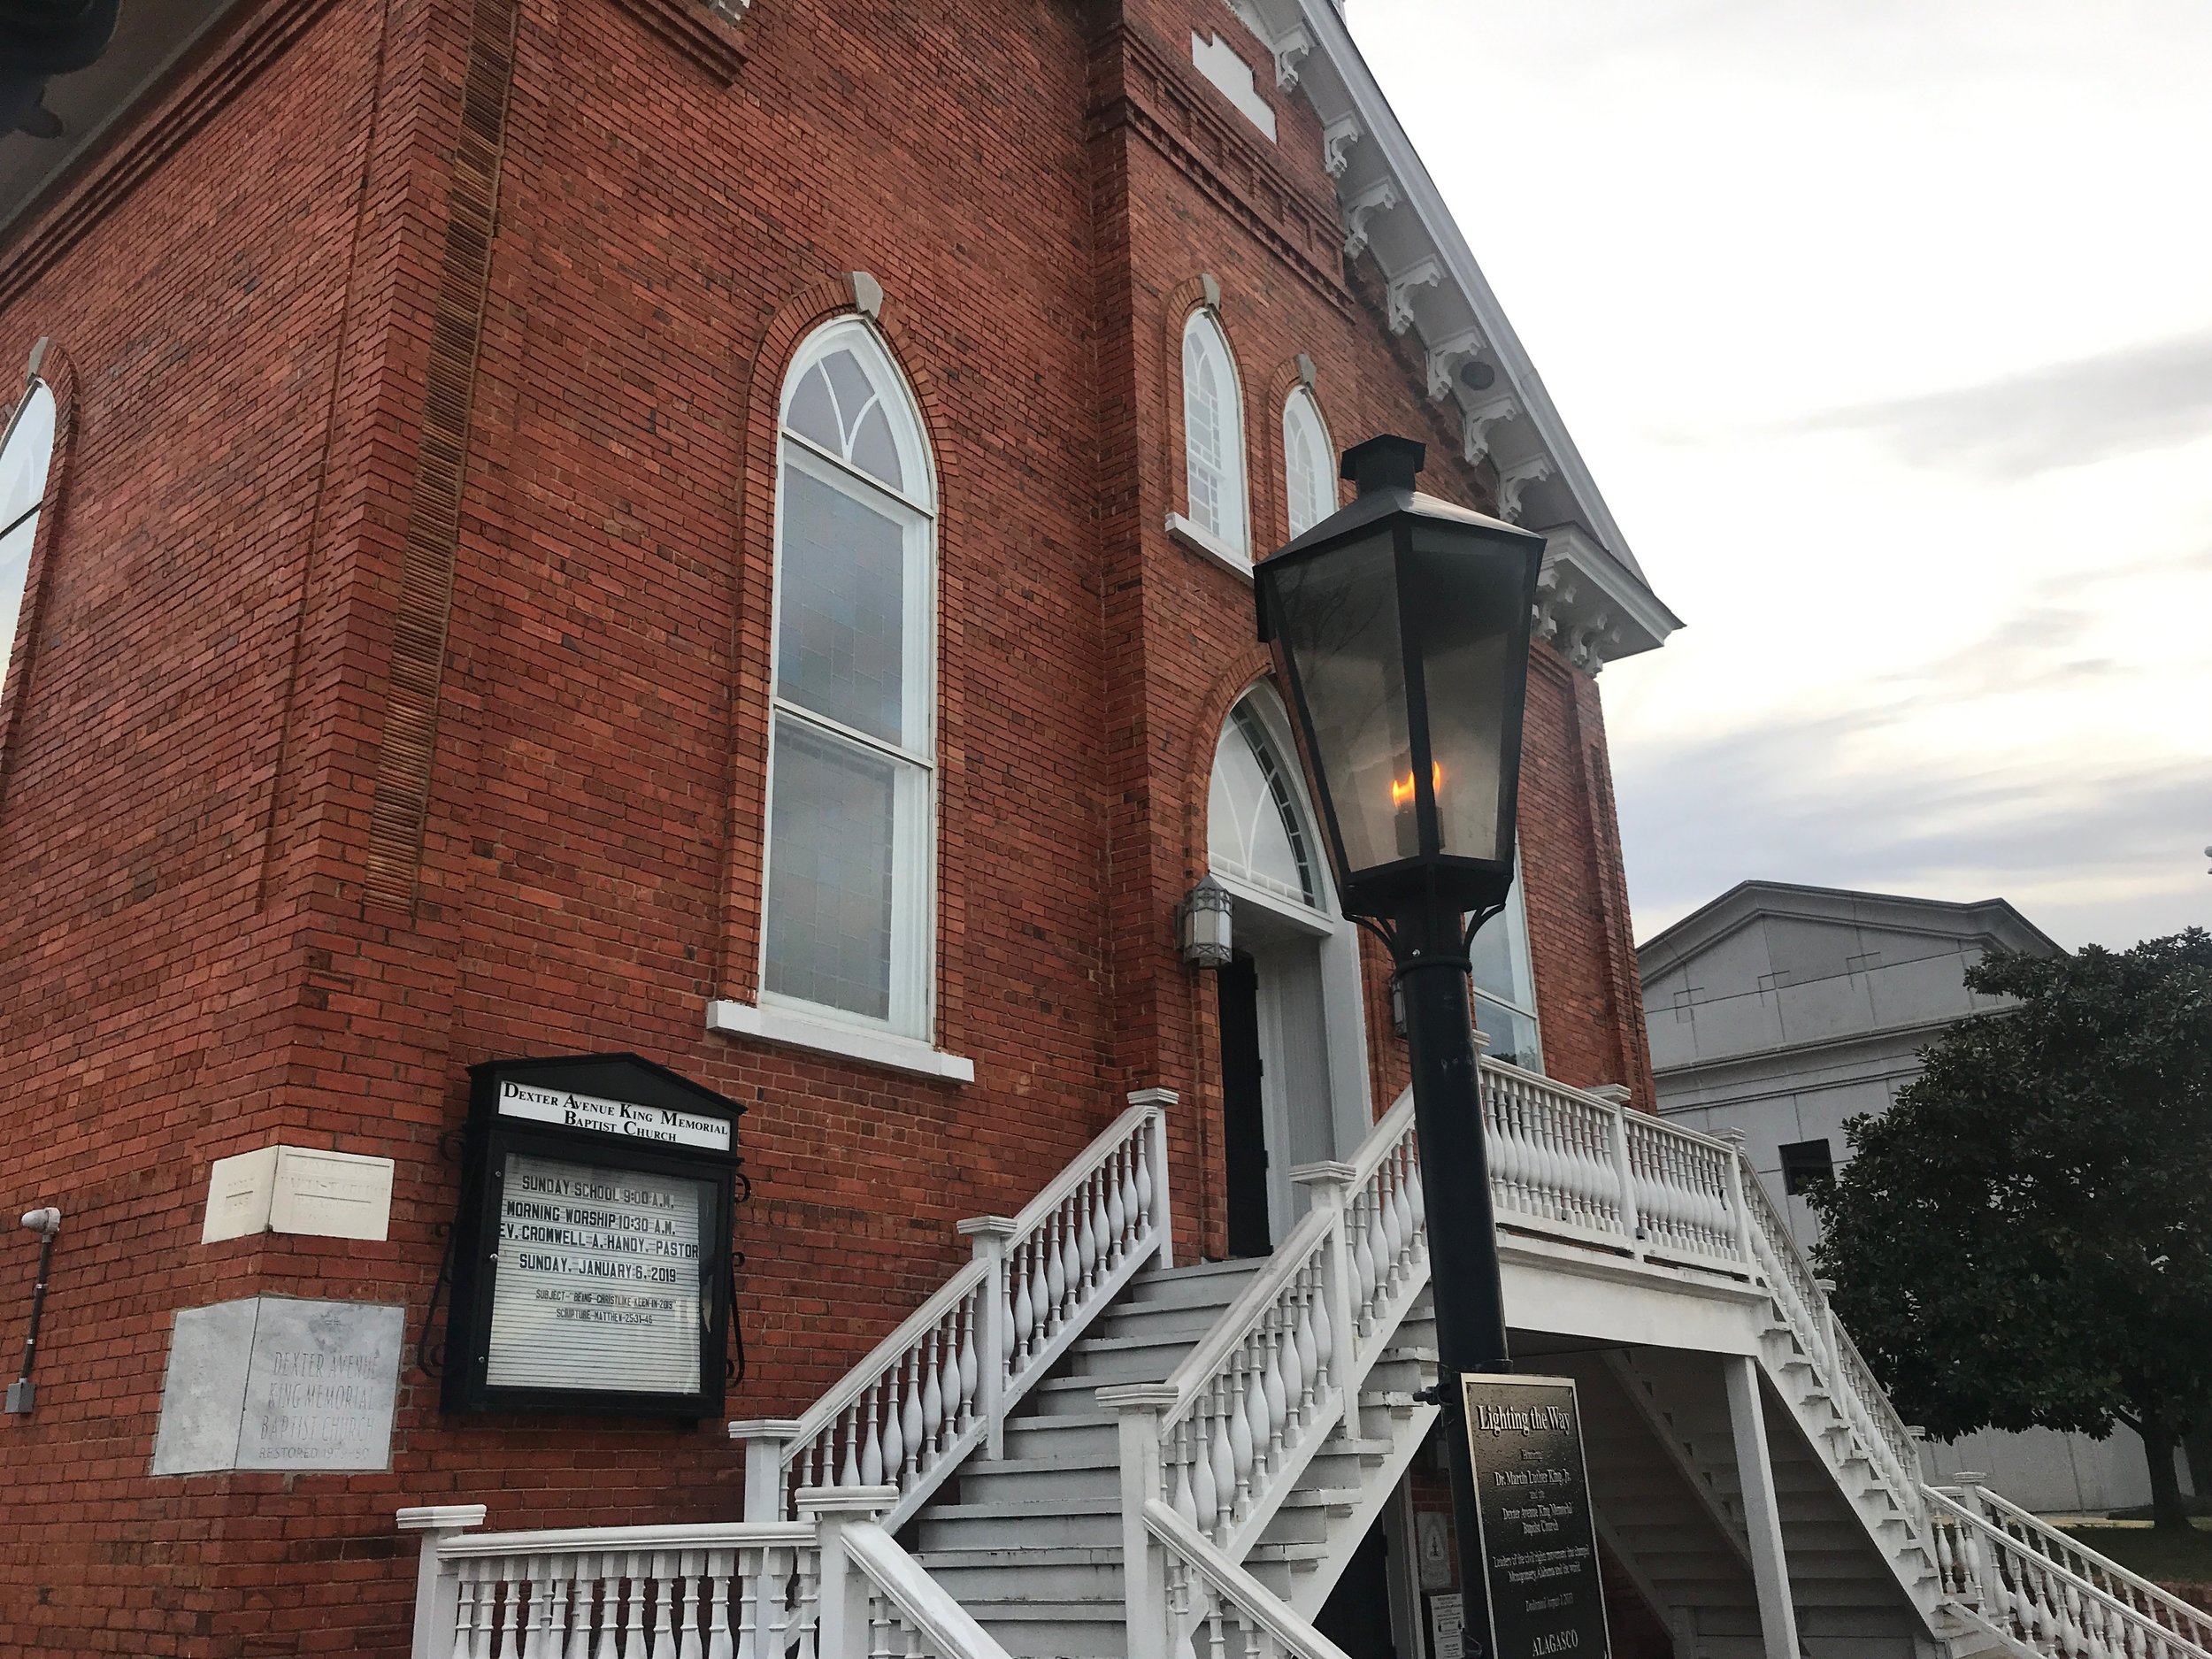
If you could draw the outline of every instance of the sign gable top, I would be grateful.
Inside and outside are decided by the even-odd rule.
[[[515,1058],[482,1063],[469,1069],[474,1087],[494,1094],[501,1083],[515,1083],[687,1112],[703,1112],[729,1118],[733,1130],[747,1109],[741,1103],[698,1084],[668,1068],[629,1052]]]

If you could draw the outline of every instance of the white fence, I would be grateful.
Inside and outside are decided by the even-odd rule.
[[[423,1533],[412,1659],[1008,1659],[1001,1647],[909,1558],[878,1523],[898,1491],[888,1486],[800,1493],[800,1521],[475,1534],[485,1512],[480,1505],[401,1510],[399,1526]]]

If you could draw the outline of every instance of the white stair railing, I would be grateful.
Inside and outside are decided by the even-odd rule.
[[[2212,1616],[2108,1560],[1984,1487],[1970,1484],[1927,1490],[1938,1567],[1945,1595],[1988,1626],[2040,1654],[2072,1659],[2208,1659],[2212,1655]]]
[[[482,1519],[482,1507],[400,1510],[400,1526],[425,1533],[414,1627],[412,1659],[602,1659],[603,1655],[691,1655],[723,1659],[865,1659],[817,1652],[820,1579],[817,1528],[811,1522],[580,1529],[472,1535],[464,1529]]]
[[[1482,1099],[1495,1217],[1503,1226],[1736,1275],[1753,1271],[1733,1173],[1734,1154],[1725,1143],[1629,1109],[1624,1101],[1567,1087],[1553,1079],[1486,1057],[1481,1061]]]
[[[1152,1497],[1162,1498],[1212,1546],[1240,1560],[1320,1447],[1340,1426],[1356,1435],[1359,1386],[1427,1278],[1425,1211],[1409,1095],[1379,1124],[1354,1162],[1308,1165],[1294,1176],[1311,1192],[1308,1213],[1162,1386],[1107,1391],[1101,1397],[1116,1409],[1155,1413],[1124,1472],[1125,1504],[1133,1514]]]
[[[1171,1508],[1156,1501],[1148,1504],[1142,1520],[1163,1556],[1165,1609],[1172,1635],[1169,1659],[1347,1659],[1344,1651],[1238,1565]]]
[[[959,1224],[975,1245],[972,1260],[798,1419],[734,1421],[729,1432],[747,1443],[746,1517],[752,1521],[781,1519],[801,1487],[861,1489],[889,1484],[899,1493],[884,1525],[895,1531],[977,1445],[998,1455],[1006,1415],[1135,1273],[1149,1262],[1171,1263],[1164,1104],[1152,1100],[1131,1107],[1014,1217],[986,1217]]]
[[[1836,1463],[1854,1455],[1863,1460],[1916,1540],[1926,1540],[1927,1520],[1916,1449],[1911,1433],[1834,1314],[1826,1281],[1817,1279],[1755,1171],[1739,1149],[1740,1179],[1752,1225],[1751,1242],[1772,1302],[1849,1433],[1847,1447],[1822,1448]]]
[[[400,1527],[423,1533],[411,1659],[1008,1659],[1002,1648],[885,1532],[879,1518],[898,1496],[895,1486],[802,1491],[800,1521],[591,1529],[472,1534],[485,1512],[480,1505],[400,1510]]]

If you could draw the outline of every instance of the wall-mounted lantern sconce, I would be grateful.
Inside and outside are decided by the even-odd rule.
[[[1185,964],[1202,969],[1219,969],[1233,960],[1232,902],[1230,892],[1210,874],[1200,880],[1177,907],[1179,952]]]
[[[42,1235],[41,1255],[34,1289],[21,1374],[7,1389],[4,1409],[6,1414],[28,1414],[33,1406],[35,1393],[32,1379],[37,1340],[54,1245],[63,1218],[58,1208],[47,1207],[23,1214],[20,1225]]]

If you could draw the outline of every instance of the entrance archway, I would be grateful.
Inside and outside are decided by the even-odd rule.
[[[1272,694],[1263,688],[1249,694],[1233,709],[1217,743],[1209,799],[1208,846],[1211,874],[1231,893],[1236,959],[1216,976],[1219,1001],[1229,1246],[1231,1256],[1266,1255],[1296,1221],[1302,1207],[1290,1175],[1303,1164],[1343,1156],[1357,1147],[1370,1125],[1356,935],[1339,912],[1294,763],[1286,721]]]

